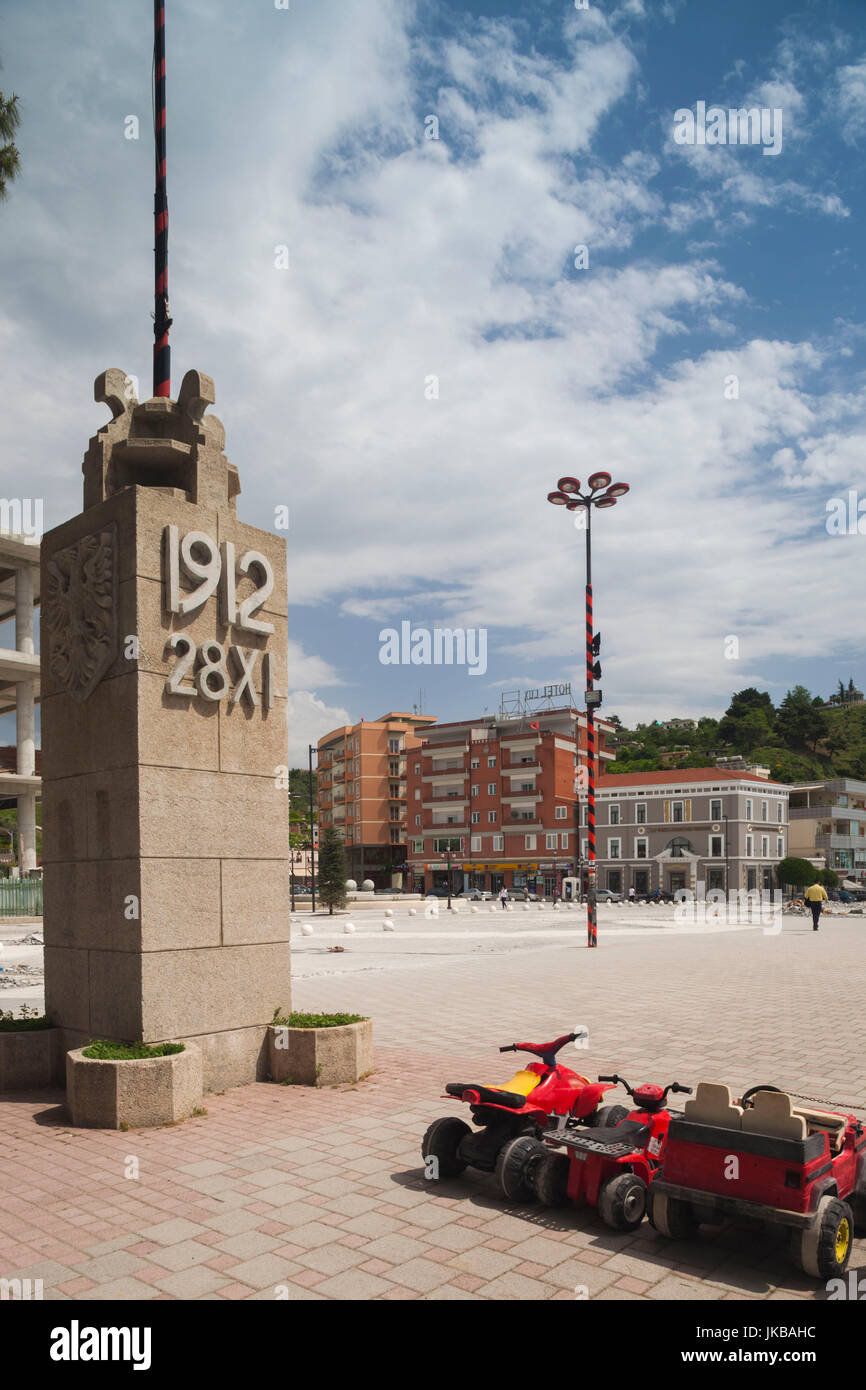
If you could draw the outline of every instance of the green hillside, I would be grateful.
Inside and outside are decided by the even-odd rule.
[[[734,694],[726,715],[720,720],[708,717],[697,719],[695,729],[664,729],[661,721],[638,725],[631,731],[620,724],[610,744],[618,756],[604,768],[606,773],[629,773],[714,765],[716,757],[742,756],[751,762],[770,767],[772,777],[788,782],[835,777],[866,778],[866,702],[853,702],[822,709],[824,701],[797,685],[776,708],[767,694],[751,689]]]

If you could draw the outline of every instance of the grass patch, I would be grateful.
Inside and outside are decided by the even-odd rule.
[[[83,1051],[83,1055],[88,1058],[102,1060],[135,1060],[159,1057],[177,1054],[185,1050],[184,1043],[166,1043],[152,1046],[141,1043],[128,1044],[101,1040],[92,1040]]]
[[[272,1026],[286,1026],[298,1028],[322,1028],[342,1026],[368,1020],[364,1016],[346,1013],[322,1014],[298,1012],[293,1012],[283,1016],[277,1007],[272,1020]]]
[[[7,1012],[0,1011],[0,1032],[37,1031],[49,1029],[54,1026],[52,1021],[48,1016],[38,1014],[36,1009],[23,1005],[19,1017],[15,1018],[11,1011]]]

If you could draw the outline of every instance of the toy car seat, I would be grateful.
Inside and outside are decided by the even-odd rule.
[[[791,1097],[785,1093],[770,1091],[759,1091],[755,1094],[753,1106],[743,1112],[742,1123],[743,1131],[761,1134],[777,1138],[791,1139],[803,1141],[807,1138],[807,1125],[804,1116],[793,1112]]]
[[[684,1108],[684,1119],[692,1123],[705,1124],[718,1127],[738,1130],[745,1127],[743,1123],[744,1113],[741,1107],[733,1104],[730,1087],[721,1084],[701,1082],[697,1085],[694,1097],[686,1101]]]

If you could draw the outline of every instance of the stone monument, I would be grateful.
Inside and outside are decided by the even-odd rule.
[[[287,602],[285,541],[237,519],[238,473],[224,455],[225,429],[206,409],[215,400],[211,379],[188,371],[176,401],[157,397],[138,404],[125,373],[111,369],[96,379],[95,396],[114,416],[91,440],[84,462],[84,510],[43,537],[41,674],[46,1012],[63,1031],[64,1051],[96,1037],[129,1041],[193,1040],[202,1050],[206,1091],[248,1082],[265,1075],[267,1027],[276,1006],[289,1007],[290,952],[287,763]]]

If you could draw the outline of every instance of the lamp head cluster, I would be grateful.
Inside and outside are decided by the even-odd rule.
[[[580,481],[572,477],[563,477],[559,479],[556,490],[549,492],[547,500],[552,504],[565,507],[572,511],[587,508],[593,505],[600,508],[612,506],[630,490],[628,484],[621,482],[612,483],[611,474],[602,471],[591,474],[587,481],[588,492],[582,494]]]

